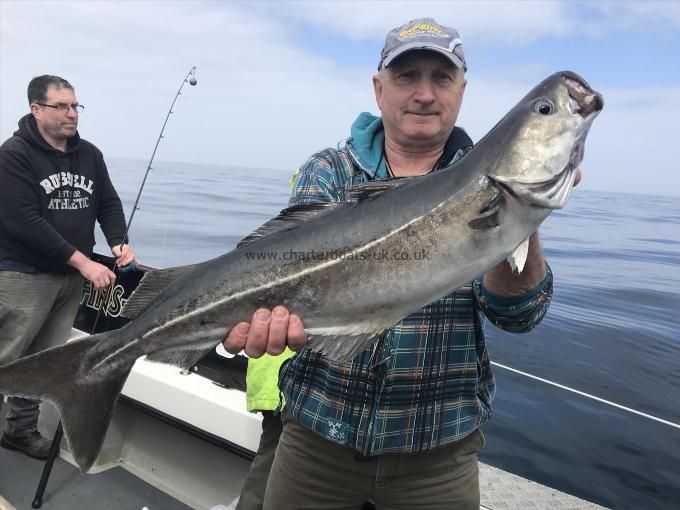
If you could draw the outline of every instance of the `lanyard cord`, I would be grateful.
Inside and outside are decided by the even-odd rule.
[[[387,171],[389,177],[396,178],[391,168],[385,149],[384,144],[383,145],[381,155],[377,165],[376,170],[378,169],[383,159],[384,159]],[[440,168],[444,158],[444,150],[442,155],[438,158],[434,165],[427,173],[434,172]]]

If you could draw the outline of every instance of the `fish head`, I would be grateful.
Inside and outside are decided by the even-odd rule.
[[[585,140],[591,124],[603,107],[603,96],[595,91],[578,74],[564,70],[549,77],[531,91],[501,122],[507,129],[500,130],[506,138],[498,140],[506,150],[500,151],[503,161],[495,167],[489,177],[499,183],[511,193],[531,205],[551,209],[558,209],[565,205],[573,188],[576,172],[583,158]]]

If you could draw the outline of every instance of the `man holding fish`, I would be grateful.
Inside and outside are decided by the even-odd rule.
[[[125,266],[135,259],[132,249],[124,243],[125,221],[121,203],[109,177],[101,152],[93,145],[79,137],[77,130],[79,114],[84,108],[76,100],[74,89],[68,81],[57,76],[43,75],[32,79],[28,87],[28,99],[31,111],[19,121],[19,129],[0,148],[0,307],[0,365],[66,342],[80,302],[84,278],[100,291],[114,283],[116,276],[109,268],[89,259],[93,247],[95,221],[99,222],[119,266]],[[47,458],[51,442],[40,434],[37,428],[39,411],[38,402],[32,399],[9,397],[1,445],[39,459]]]
[[[480,503],[477,454],[485,441],[479,427],[489,418],[495,385],[483,333],[482,314],[498,327],[511,332],[528,332],[543,319],[552,297],[552,275],[543,255],[538,233],[533,233],[508,260],[500,263],[479,278],[415,312],[378,337],[374,345],[347,362],[333,361],[308,347],[303,318],[281,306],[258,309],[250,322],[236,324],[223,344],[230,353],[244,350],[251,358],[282,353],[286,346],[300,353],[281,367],[279,383],[285,402],[283,428],[264,497],[264,509],[359,508],[366,499],[372,499],[378,508],[434,508],[478,509]],[[458,31],[427,18],[412,21],[388,33],[373,84],[381,118],[363,112],[353,124],[350,138],[342,149],[327,149],[311,157],[297,175],[290,205],[348,201],[348,187],[391,178],[417,177],[446,168],[464,156],[466,135],[455,126],[465,90],[467,65]],[[498,226],[494,203],[473,226],[481,231]],[[569,188],[580,180],[580,171],[574,168],[566,183]],[[550,115],[548,102],[539,115]]]
[[[138,358],[188,369],[221,341],[232,352],[280,354],[286,345],[301,351],[281,368],[279,384],[286,401],[285,422],[265,495],[264,508],[357,508],[369,496],[382,508],[474,508],[480,503],[476,454],[484,442],[478,427],[488,419],[495,386],[483,334],[482,314],[505,331],[526,332],[543,318],[552,294],[552,275],[545,262],[536,230],[552,211],[565,205],[577,180],[588,130],[603,106],[603,98],[573,71],[556,72],[535,87],[470,151],[462,151],[464,132],[454,127],[465,87],[466,61],[457,31],[422,18],[389,33],[373,87],[384,118],[360,115],[344,148],[323,150],[304,164],[296,180],[291,206],[238,244],[237,249],[201,264],[148,271],[120,313],[134,320],[119,329],[103,332],[0,366],[0,393],[48,400],[56,404],[74,460],[85,473],[97,459],[124,383]],[[77,104],[65,102],[61,110],[67,112]]]

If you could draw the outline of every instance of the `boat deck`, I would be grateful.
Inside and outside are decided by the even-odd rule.
[[[78,469],[59,457],[54,463],[53,470],[44,495],[42,508],[46,510],[72,510],[76,509],[119,510],[187,510],[191,508],[142,480],[120,466],[103,472],[91,475],[81,475]],[[0,498],[0,510],[30,510],[40,478],[44,462],[31,459],[19,453],[0,448],[0,497],[6,499],[5,504]]]
[[[489,510],[529,509],[540,510],[590,510],[603,509],[604,507],[597,505],[513,474],[482,463],[480,463],[480,480],[481,508]]]
[[[81,475],[78,469],[62,458],[57,458],[43,500],[43,507],[47,510],[71,510],[75,508],[105,510],[184,510],[192,508],[207,510],[211,506],[187,505],[143,480],[121,466],[94,474]],[[480,481],[482,509],[493,510],[533,509],[558,510],[591,510],[603,508],[599,506],[484,464],[480,464]],[[30,510],[44,462],[31,459],[19,453],[0,448],[0,510]],[[214,502],[222,508],[234,509],[235,501]],[[219,455],[230,456],[229,452],[222,450]]]

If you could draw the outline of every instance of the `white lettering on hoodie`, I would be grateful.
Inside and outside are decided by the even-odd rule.
[[[67,172],[57,172],[40,181],[41,186],[48,196],[63,187],[68,186],[84,191],[91,195],[93,194],[93,181],[85,176],[65,171]],[[89,207],[89,197],[79,197],[80,192],[74,192],[74,197],[80,198],[70,198],[70,193],[66,191],[58,192],[59,198],[51,198],[47,209],[81,209]]]

